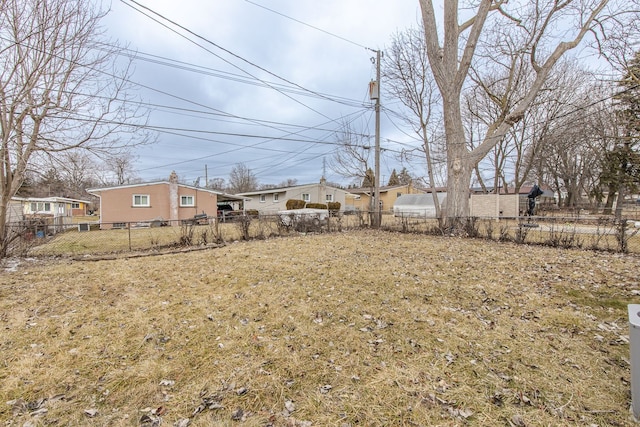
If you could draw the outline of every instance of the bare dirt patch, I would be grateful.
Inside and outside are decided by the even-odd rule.
[[[7,425],[154,425],[197,426],[220,425],[274,426],[503,425],[629,425],[630,395],[626,304],[639,302],[638,257],[583,251],[524,246],[478,240],[360,231],[340,234],[311,235],[234,244],[210,250],[153,257],[86,262],[67,260],[28,263],[0,274],[0,418]]]

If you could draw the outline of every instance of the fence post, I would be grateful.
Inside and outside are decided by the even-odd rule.
[[[127,222],[128,236],[129,251],[131,252],[132,251],[131,238],[131,223],[129,222]]]
[[[620,253],[626,253],[628,249],[627,243],[628,243],[627,233],[628,223],[626,218],[620,218],[617,231],[618,247]]]
[[[634,421],[638,422],[640,418],[640,304],[628,304],[629,325],[630,331],[629,338],[629,342],[631,369],[631,391],[632,399],[631,410]]]

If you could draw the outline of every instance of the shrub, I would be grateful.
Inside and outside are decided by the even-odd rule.
[[[294,199],[288,199],[286,203],[286,209],[289,210],[296,209],[300,209],[304,208],[306,203],[304,200]]]
[[[336,212],[340,210],[341,206],[340,202],[329,202],[328,201],[327,206],[330,211],[334,211]]]
[[[307,203],[306,206],[306,208],[319,209],[327,209],[327,205],[326,204],[318,203]]]

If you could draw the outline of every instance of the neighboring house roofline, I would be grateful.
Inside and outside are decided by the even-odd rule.
[[[272,188],[268,189],[248,192],[238,193],[237,196],[252,196],[264,194],[280,193],[284,193],[290,190],[295,189],[301,189],[305,187],[315,187],[323,185],[324,187],[333,189],[343,191],[348,194],[351,193],[347,190],[326,184],[314,183],[310,184],[304,184],[287,187]]]
[[[418,191],[429,191],[429,189],[420,188],[412,184],[399,184],[401,185],[385,186],[381,186],[379,189],[380,192],[387,192],[402,188],[406,188],[410,187]],[[372,191],[372,187],[360,187],[358,188],[351,188],[347,191],[358,194],[368,194]],[[446,191],[446,188],[436,188],[437,191]]]
[[[157,185],[170,185],[170,181],[156,181],[154,182],[150,182],[107,187],[97,188],[92,188],[85,190],[89,193],[97,196],[101,193],[106,191],[133,188],[140,188]],[[242,201],[246,200],[245,198],[229,194],[214,190],[182,184],[178,183],[178,187],[186,188],[188,189],[206,192],[211,194],[215,194],[223,199],[222,201]]]
[[[64,202],[73,203],[77,202],[82,203],[89,204],[92,202],[86,200],[69,198],[63,197],[15,197],[11,199],[27,202]]]

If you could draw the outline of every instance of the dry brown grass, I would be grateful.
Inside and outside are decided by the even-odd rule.
[[[151,425],[163,419],[163,425],[330,426],[453,426],[464,425],[485,426],[628,425],[630,397],[626,304],[638,302],[638,257],[463,239],[360,231],[326,235],[311,235],[232,244],[219,249],[155,257],[92,262],[60,260],[25,262],[15,271],[0,274],[0,419],[7,425],[86,425],[109,426]]]

